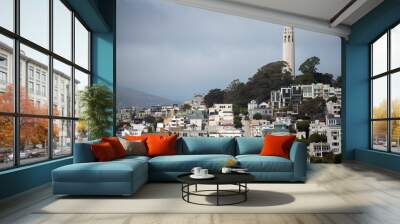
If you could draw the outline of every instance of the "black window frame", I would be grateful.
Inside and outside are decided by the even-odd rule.
[[[395,27],[400,26],[400,20],[392,25],[368,44],[369,50],[369,133],[369,149],[375,151],[391,153],[396,154],[400,154],[400,152],[392,152],[392,142],[391,138],[392,130],[392,121],[400,121],[400,117],[392,117],[391,98],[391,83],[392,75],[394,75],[400,71],[400,67],[391,69],[391,32]],[[387,114],[386,118],[373,118],[373,81],[379,78],[384,78],[382,77],[386,77],[387,95],[387,104],[386,106]],[[387,35],[387,65],[385,72],[374,75],[373,72],[373,44],[385,35]],[[373,122],[379,122],[379,121],[383,122],[386,121],[387,130],[386,149],[385,151],[374,148],[373,127]]]
[[[13,64],[12,73],[14,80],[14,87],[13,112],[4,112],[0,111],[0,116],[9,117],[13,118],[13,166],[0,168],[0,172],[17,168],[45,162],[52,160],[57,160],[68,157],[73,156],[75,139],[75,132],[76,122],[80,118],[75,116],[75,69],[87,74],[89,78],[89,86],[92,86],[92,71],[91,67],[92,63],[91,50],[92,48],[91,43],[92,31],[84,21],[65,0],[58,0],[71,11],[71,18],[70,20],[72,28],[71,33],[71,58],[67,59],[53,51],[53,0],[48,0],[49,4],[49,38],[48,49],[27,39],[20,35],[20,0],[13,0],[14,15],[13,16],[14,22],[12,31],[0,26],[0,35],[12,39],[13,43]],[[47,115],[30,114],[22,113],[20,111],[20,45],[22,44],[48,56],[49,60],[48,65],[48,111]],[[30,118],[42,118],[47,119],[48,125],[48,134],[47,138],[48,144],[48,157],[37,162],[22,164],[20,162],[20,119],[25,117]],[[71,115],[66,117],[53,115],[53,58],[71,67],[72,90]],[[71,136],[71,154],[54,157],[53,142],[52,134],[53,130],[53,121],[62,120],[71,121],[72,125]],[[88,70],[75,63],[75,17],[83,25],[88,32]]]

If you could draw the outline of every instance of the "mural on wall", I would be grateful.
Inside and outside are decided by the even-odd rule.
[[[181,136],[234,137],[248,136],[261,137],[267,134],[283,135],[292,134],[308,146],[310,162],[340,162],[341,154],[341,107],[340,38],[306,31],[287,26],[283,26],[192,8],[158,0],[149,1],[123,2],[124,7],[117,7],[119,19],[117,17],[117,51],[119,76],[117,82],[118,98],[118,135],[140,135],[149,133],[174,134]],[[138,24],[126,24],[126,16],[131,16],[130,21],[139,21]],[[318,48],[322,44],[327,47],[323,50]],[[127,29],[136,26],[137,30]]]

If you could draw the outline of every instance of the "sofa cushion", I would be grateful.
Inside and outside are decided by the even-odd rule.
[[[286,159],[282,157],[274,156],[270,156],[250,155],[239,155],[235,157],[238,161],[241,168],[247,168],[249,172],[292,172],[293,170],[293,164],[291,160]]]
[[[72,164],[57,168],[52,172],[53,176],[53,181],[60,182],[130,182],[135,172],[143,172],[143,175],[147,175],[146,162],[139,159],[124,159],[120,160],[116,160],[107,162],[102,162],[80,163]]]
[[[110,143],[106,142],[104,142],[97,144],[93,144],[91,145],[91,149],[96,159],[96,161],[103,162],[113,160],[118,158],[115,151]]]
[[[172,172],[170,171],[179,172],[190,172],[193,167],[202,167],[208,169],[213,172],[219,171],[227,162],[227,161],[231,159],[236,159],[230,155],[218,155],[212,154],[214,155],[185,155],[163,156],[155,157],[149,160],[149,170],[154,172],[155,171]]]
[[[177,150],[176,149],[176,145],[177,135],[168,136],[156,135],[151,135],[147,137],[148,156],[152,157],[157,156],[171,155],[175,155]]]
[[[184,137],[181,141],[181,154],[189,155],[210,154],[219,154],[234,155],[235,151],[235,142],[234,138],[226,137],[217,138],[205,137]]]
[[[260,153],[263,146],[263,138],[261,137],[237,137],[236,140],[237,144],[236,145],[236,155],[253,154],[258,154]]]
[[[277,136],[271,135],[267,135],[264,137],[263,146],[260,155],[265,156],[278,156],[283,157],[289,159],[290,150],[292,143],[296,140],[296,136],[294,135]]]
[[[126,155],[138,155],[143,156],[147,155],[147,149],[144,141],[136,140],[127,140],[123,138],[119,138],[119,140],[124,148],[125,152],[126,150]]]
[[[114,151],[117,158],[121,158],[126,156],[127,154],[125,150],[118,137],[105,137],[101,138],[102,143],[105,142],[110,143]]]

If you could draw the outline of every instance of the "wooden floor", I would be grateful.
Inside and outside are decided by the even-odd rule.
[[[359,223],[400,224],[400,174],[393,173],[356,163],[346,163],[342,164],[314,164],[310,167],[308,182],[319,184],[349,202],[356,201],[368,205],[363,208],[361,213],[353,214],[150,214],[33,214],[36,208],[54,199],[48,186],[44,186],[5,201],[0,202],[0,223],[26,223],[30,224],[71,223],[98,224],[96,223],[113,224],[159,224],[178,224],[182,223],[197,224],[212,224],[227,223],[231,224],[288,223],[302,223],[306,224],[321,223]],[[314,203],[324,203],[318,201]]]

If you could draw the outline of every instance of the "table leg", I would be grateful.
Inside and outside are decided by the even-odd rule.
[[[198,191],[197,184],[195,184],[195,192],[197,192]]]
[[[219,184],[217,184],[217,206],[219,206]]]
[[[247,187],[247,183],[245,183],[245,201],[247,201],[247,195],[248,191]]]

